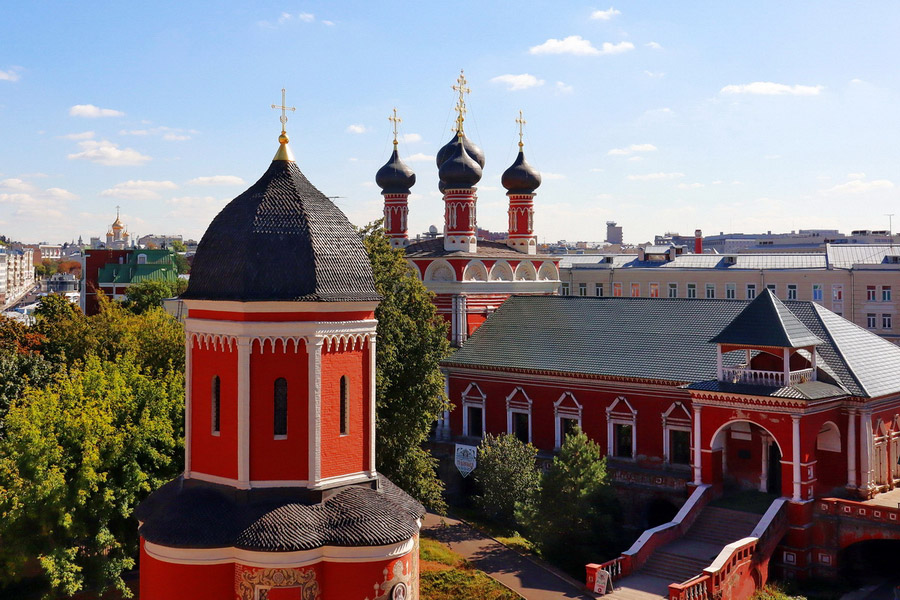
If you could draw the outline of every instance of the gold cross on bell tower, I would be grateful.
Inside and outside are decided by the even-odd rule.
[[[398,143],[398,124],[403,120],[397,116],[397,109],[394,107],[392,116],[388,116],[388,120],[392,122],[393,126],[393,143],[395,150]]]
[[[523,127],[528,121],[524,120],[522,110],[519,110],[519,117],[515,121],[519,127],[519,143],[518,143],[520,150],[524,147],[523,141]]]
[[[287,110],[293,112],[297,109],[294,107],[287,107],[285,101],[286,95],[286,91],[284,88],[281,90],[282,96],[282,102],[280,106],[272,104],[271,107],[273,109],[280,109],[282,112],[280,119],[282,126],[282,134],[285,134],[285,127],[288,120],[286,113]]]
[[[457,84],[452,86],[453,90],[458,92],[459,96],[456,108],[458,115],[456,120],[457,122],[456,130],[458,137],[464,136],[463,127],[464,116],[466,112],[465,95],[472,91],[466,86],[467,82],[464,76],[464,72],[462,69],[457,80]]]

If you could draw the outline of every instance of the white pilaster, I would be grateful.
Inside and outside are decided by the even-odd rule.
[[[769,450],[770,441],[767,435],[763,435],[761,442],[761,468],[759,482],[759,492],[767,492],[768,482],[768,472]]]
[[[720,382],[724,380],[723,364],[723,358],[722,345],[717,343],[716,363],[717,371],[717,378]]]
[[[800,415],[792,415],[792,469],[793,491],[792,501],[797,502],[802,501],[801,478],[800,435]]]
[[[307,340],[309,389],[308,394],[309,454],[308,480],[316,485],[321,478],[321,381],[323,336],[310,336]]]
[[[250,357],[252,349],[252,338],[240,337],[237,339],[238,359],[237,435],[238,469],[238,487],[245,489],[250,489],[250,375]]]
[[[192,358],[193,336],[188,332],[185,337],[185,445],[185,462],[184,479],[190,478],[191,472],[191,459],[192,429],[191,425],[192,417]]]
[[[790,348],[784,348],[783,351],[784,358],[783,361],[784,379],[783,386],[790,386]]]
[[[857,452],[856,435],[856,411],[852,409],[848,411],[848,424],[847,429],[848,433],[847,450],[847,470],[848,474],[847,487],[852,489],[856,488],[858,484],[857,473],[857,460],[856,456]]]
[[[860,459],[860,473],[859,471],[860,482],[859,487],[867,494],[874,487],[872,467],[872,459],[873,433],[871,411],[860,411],[859,445]]]
[[[693,439],[694,458],[693,471],[695,485],[700,485],[703,483],[702,478],[702,466],[701,462],[702,458],[701,447],[701,406],[695,405],[693,407],[694,416]]]
[[[372,333],[368,335],[369,347],[369,390],[370,394],[369,403],[369,434],[370,438],[369,451],[369,468],[370,472],[375,473],[377,469],[376,464],[376,368],[376,334]]]

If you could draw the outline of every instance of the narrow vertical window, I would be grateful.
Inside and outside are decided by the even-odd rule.
[[[285,378],[277,378],[274,383],[274,427],[273,432],[275,436],[287,436],[287,382]]]
[[[211,384],[211,414],[212,434],[219,434],[220,430],[220,411],[221,407],[220,396],[220,379],[218,375],[213,377]]]
[[[349,386],[347,376],[342,376],[340,380],[340,435],[346,435],[349,431]]]

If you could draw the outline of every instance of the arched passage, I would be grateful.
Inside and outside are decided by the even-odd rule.
[[[733,420],[721,426],[712,437],[710,449],[711,457],[711,482],[720,484],[727,490],[753,490],[780,495],[791,495],[791,476],[784,476],[784,467],[781,462],[784,455],[781,445],[773,434],[763,426],[748,420]]]
[[[837,566],[842,580],[847,581],[856,586],[889,581],[896,585],[900,582],[900,572],[897,567],[897,558],[900,554],[900,540],[875,539],[854,543],[842,549],[837,555]]]

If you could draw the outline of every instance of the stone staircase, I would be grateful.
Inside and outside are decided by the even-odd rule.
[[[716,557],[725,545],[750,535],[761,516],[756,514],[706,506],[692,526],[682,537],[659,548],[637,572],[614,583],[616,591],[605,596],[604,600],[657,600],[668,597],[668,586],[672,583],[681,583],[701,573]]]

